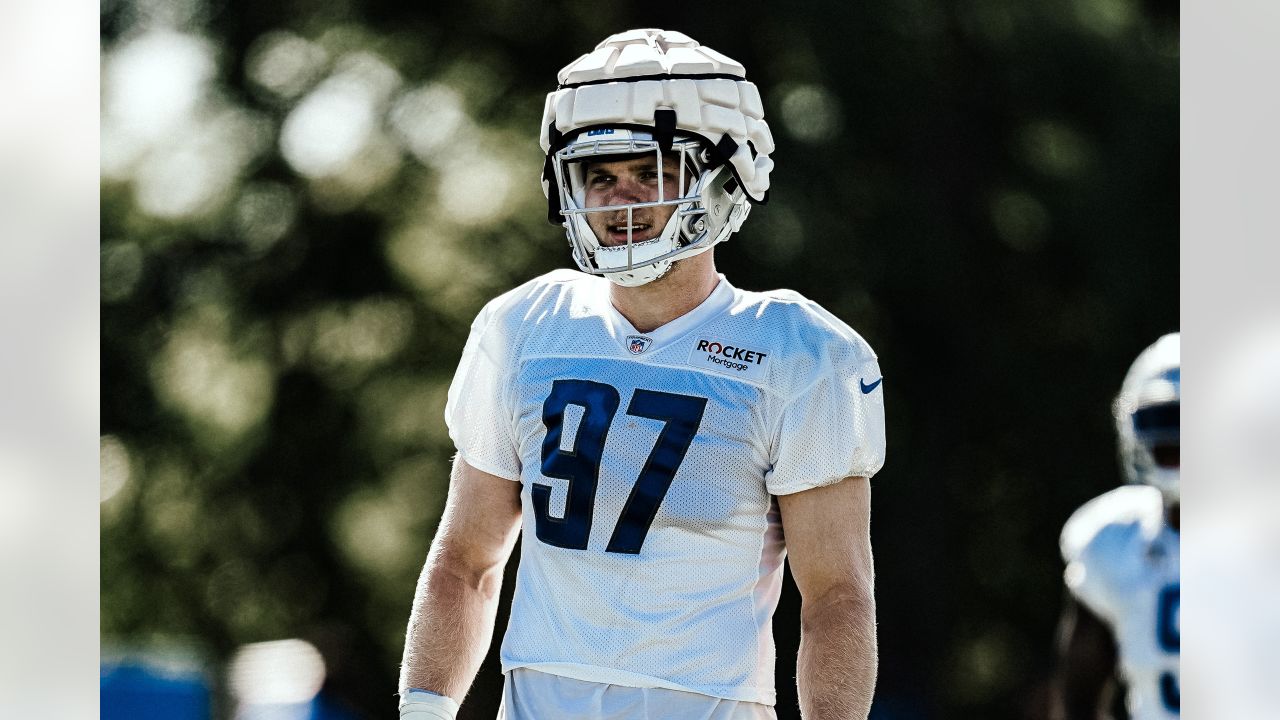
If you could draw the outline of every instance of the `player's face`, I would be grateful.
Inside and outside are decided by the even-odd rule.
[[[591,162],[586,169],[586,190],[585,205],[589,208],[657,201],[661,174],[663,200],[671,200],[679,197],[679,162],[677,158],[664,156],[660,174],[655,155],[621,160]],[[617,246],[627,243],[627,210],[617,210],[609,212],[587,213],[588,223],[603,246]],[[632,242],[639,242],[657,237],[669,220],[676,206],[666,205],[633,209],[631,218]]]

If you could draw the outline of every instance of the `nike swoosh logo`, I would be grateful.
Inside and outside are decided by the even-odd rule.
[[[865,394],[869,394],[881,384],[883,377],[868,385],[864,380],[860,380],[860,385],[861,391]]]

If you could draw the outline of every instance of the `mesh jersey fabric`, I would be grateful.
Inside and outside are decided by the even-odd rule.
[[[1119,669],[1127,687],[1126,703],[1133,720],[1165,720],[1179,717],[1180,593],[1179,534],[1165,523],[1162,496],[1157,489],[1143,484],[1118,487],[1086,503],[1065,523],[1061,538],[1061,550],[1067,565],[1064,575],[1069,592],[1110,627],[1117,644]]]
[[[551,717],[560,720],[633,720],[637,718],[678,718],[682,720],[776,720],[777,714],[771,706],[708,696],[696,693],[660,688],[641,688],[594,683],[536,671],[529,668],[515,668],[507,674],[497,720],[544,720]]]
[[[511,614],[502,649],[503,672],[522,666],[580,680],[636,687],[657,687],[770,705],[775,702],[772,618],[780,590],[785,550],[775,496],[878,472],[885,455],[883,400],[877,357],[862,338],[819,306],[791,291],[760,293],[738,290],[723,279],[700,307],[648,334],[639,333],[611,306],[607,280],[564,269],[542,276],[490,302],[477,318],[449,393],[445,419],[460,456],[477,469],[521,483],[523,543]]]

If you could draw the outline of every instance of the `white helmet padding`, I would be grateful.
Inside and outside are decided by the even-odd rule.
[[[688,77],[672,79],[640,79],[562,88],[549,94],[544,109],[540,144],[545,153],[553,153],[563,137],[584,128],[633,126],[655,128],[663,110],[672,111],[675,129],[700,137],[720,150],[723,162],[728,162],[751,201],[762,204],[766,201],[774,147],[771,131],[763,117],[763,105],[755,85],[747,81],[715,77],[696,79]]]
[[[673,260],[703,252],[741,227],[751,203],[764,204],[767,200],[774,145],[756,85],[745,80],[745,69],[736,62],[678,32],[644,29],[615,34],[559,72],[560,87],[546,97],[540,143],[547,157],[542,180],[551,223],[564,224],[578,264],[586,272],[602,274],[621,284],[644,284],[664,275]],[[662,153],[670,152],[677,137],[681,138],[680,152],[698,175],[658,242],[628,243],[623,251],[602,247],[586,227],[581,199],[574,201],[565,162],[592,156],[653,151],[660,163]],[[608,129],[620,133],[612,139],[627,142],[625,153],[618,145],[586,143]],[[620,266],[613,261],[625,251],[626,257]]]
[[[1128,482],[1153,485],[1160,490],[1167,504],[1178,503],[1180,495],[1180,468],[1163,466],[1156,460],[1155,449],[1159,445],[1180,446],[1180,333],[1172,333],[1162,337],[1140,354],[1127,373],[1114,407],[1121,465]]]

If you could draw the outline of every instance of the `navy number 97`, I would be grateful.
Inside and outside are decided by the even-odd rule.
[[[543,407],[542,418],[547,431],[542,446],[541,472],[545,476],[569,481],[564,518],[553,517],[549,510],[551,486],[533,482],[531,489],[536,535],[544,543],[568,549],[586,549],[590,535],[601,460],[608,431],[620,404],[619,392],[611,385],[585,380],[556,380]],[[706,398],[640,389],[636,389],[626,411],[628,415],[663,421],[664,426],[626,502],[606,548],[609,553],[638,554],[658,510],[698,430],[705,410]],[[561,450],[564,414],[569,405],[580,406],[584,411],[570,450]]]

